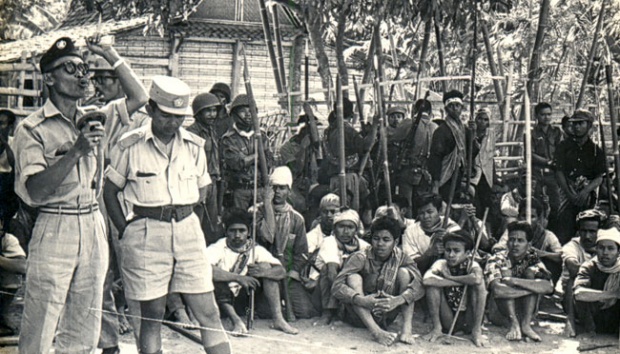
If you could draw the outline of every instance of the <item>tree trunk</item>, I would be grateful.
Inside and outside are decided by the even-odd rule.
[[[540,65],[542,44],[548,24],[547,24],[549,16],[550,0],[541,0],[541,1],[537,31],[529,67],[527,89],[530,99],[534,102],[538,101],[539,84],[540,74]]]
[[[335,46],[338,70],[341,80],[342,86],[348,86],[348,71],[345,60],[344,55],[344,43],[345,29],[347,17],[350,9],[351,0],[347,0],[343,5],[338,14],[337,31],[335,41]],[[343,97],[348,98],[348,90],[344,92]]]
[[[442,77],[446,75],[445,70],[445,65],[443,53],[443,47],[441,38],[441,34],[439,20],[439,13],[440,12],[436,11],[434,21],[433,20],[434,25],[438,55],[440,74]],[[446,80],[441,80],[442,93],[446,93]]]
[[[322,36],[321,27],[322,22],[321,18],[322,14],[319,13],[319,9],[313,8],[308,8],[308,12],[305,21],[311,42],[313,44],[315,55],[318,65],[318,71],[321,78],[322,86],[325,89],[329,91],[324,93],[330,110],[332,109],[331,104],[332,100],[329,93],[333,83],[331,75],[328,57],[325,50],[325,47]]]
[[[292,92],[299,92],[301,89],[302,67],[302,60],[304,57],[305,42],[306,38],[302,35],[297,35],[294,40],[293,46],[290,53],[290,66],[288,71],[290,76],[289,80]],[[301,105],[295,104],[297,100],[303,101],[302,96],[298,96],[292,95],[290,105],[291,119],[291,123],[295,122],[301,111]]]
[[[487,59],[492,76],[499,76],[500,74],[496,65],[495,61],[493,57],[493,51],[491,46],[487,24],[485,21],[481,21],[481,31],[482,33],[486,51]],[[498,103],[501,118],[504,120],[504,111],[503,107],[505,103],[504,100],[504,96],[501,84],[499,79],[493,79],[494,88]]]
[[[426,64],[431,33],[432,27],[432,19],[430,18],[425,21],[424,37],[423,38],[421,53],[420,56],[419,65],[416,77],[416,91],[415,98],[416,100],[421,98],[421,89],[420,91],[421,86],[420,79],[423,75]]]

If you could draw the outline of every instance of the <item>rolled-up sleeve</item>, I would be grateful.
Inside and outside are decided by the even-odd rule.
[[[29,129],[22,124],[16,129],[12,147],[15,157],[15,168],[16,172],[15,191],[27,204],[32,205],[32,201],[26,188],[26,182],[29,177],[45,170],[49,166],[45,158],[44,147],[41,141],[33,130]]]
[[[347,284],[347,279],[350,275],[362,273],[366,260],[366,255],[362,252],[357,252],[350,256],[344,264],[342,269],[338,274],[332,286],[332,295],[341,302],[351,304],[355,295],[364,295],[359,293],[349,286]]]
[[[117,149],[113,155],[114,159],[110,162],[112,163],[106,167],[105,174],[106,178],[112,183],[118,187],[122,189],[125,187],[129,169],[129,153],[128,149],[118,151]]]

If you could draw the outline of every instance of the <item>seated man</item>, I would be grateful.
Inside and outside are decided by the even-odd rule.
[[[360,224],[360,220],[357,212],[352,209],[340,212],[334,216],[333,236],[326,237],[319,251],[316,263],[317,268],[321,270],[319,281],[320,296],[323,313],[323,318],[327,324],[332,320],[338,307],[338,303],[332,294],[332,287],[338,273],[341,270],[344,263],[354,252],[366,250],[370,245],[365,241],[359,238],[357,234]]]
[[[481,327],[485,310],[487,291],[484,283],[483,270],[475,260],[469,270],[467,265],[471,262],[473,243],[469,236],[460,232],[446,234],[443,239],[444,245],[444,259],[437,260],[424,276],[423,283],[426,288],[426,297],[433,325],[432,331],[424,338],[434,343],[442,333],[442,329],[448,332],[459,308],[459,304],[462,298],[465,287],[468,285],[467,302],[461,306],[461,311],[455,327],[455,331],[463,330],[472,334],[472,340],[477,347],[483,346]]]
[[[586,331],[600,333],[618,333],[620,322],[620,283],[620,232],[615,227],[598,231],[596,246],[596,257],[586,262],[580,267],[574,283],[574,297],[576,301],[575,308],[580,310],[583,316],[582,320],[585,325]]]
[[[521,340],[523,336],[535,341],[541,341],[540,337],[531,327],[530,323],[535,310],[539,295],[552,293],[553,287],[550,274],[531,245],[533,234],[532,228],[528,222],[519,221],[508,224],[508,249],[497,253],[488,259],[485,269],[485,275],[488,289],[491,294],[490,301],[489,318],[495,325],[504,325],[509,323],[510,329],[506,336],[507,340]]]
[[[563,293],[563,304],[564,310],[567,316],[564,332],[568,337],[576,337],[575,310],[576,310],[573,290],[574,282],[581,265],[592,258],[596,253],[596,236],[604,221],[604,214],[595,209],[589,209],[578,214],[577,219],[577,235],[562,248],[562,252],[563,268],[561,277],[559,282],[560,288],[559,292]]]
[[[302,272],[301,276],[305,283],[309,285],[313,288],[318,280],[320,272],[320,269],[317,264],[318,254],[324,239],[328,237],[332,234],[334,217],[340,210],[340,197],[334,194],[330,193],[321,198],[319,209],[320,216],[316,226],[312,227],[306,234],[308,242],[308,263]]]
[[[402,252],[398,246],[403,231],[397,221],[387,216],[373,221],[371,226],[372,234],[372,245],[364,251],[357,252],[351,255],[336,278],[332,290],[334,296],[345,305],[345,321],[355,326],[366,327],[371,333],[375,341],[385,345],[392,345],[397,338],[398,334],[387,331],[386,327],[392,323],[399,313],[403,314],[402,327],[399,338],[402,343],[413,344],[412,325],[412,318],[414,310],[414,302],[424,296],[424,289],[421,283],[421,275],[413,260]]]
[[[547,224],[547,210],[544,204],[532,197],[531,206],[531,224],[533,231],[533,237],[531,241],[531,246],[536,252],[538,256],[544,264],[547,269],[551,272],[554,285],[560,277],[562,271],[561,266],[562,260],[561,256],[562,252],[562,246],[556,235],[545,228]],[[497,243],[493,247],[494,252],[507,249],[508,236],[508,232],[505,232]],[[527,205],[524,198],[519,204],[519,220],[523,221],[526,220],[526,213]]]
[[[0,219],[0,291],[0,335],[9,335],[16,334],[17,328],[16,324],[11,322],[7,316],[12,302],[16,293],[21,285],[21,275],[26,274],[26,255],[17,238],[11,234],[5,232],[4,227],[3,220]]]
[[[273,323],[274,328],[290,334],[297,334],[298,330],[286,322],[282,314],[279,282],[286,277],[286,272],[279,260],[274,257],[263,247],[259,245],[254,245],[252,239],[248,239],[252,223],[252,218],[250,214],[238,208],[232,208],[223,219],[226,237],[207,247],[207,257],[213,267],[213,277],[216,301],[221,311],[230,318],[234,326],[233,332],[241,335],[248,332],[244,323],[236,312],[235,303],[243,302],[247,304],[249,289],[256,289],[262,285],[262,291],[256,293],[267,300]],[[260,300],[255,303],[260,304],[265,302]],[[240,291],[241,286],[245,291]],[[246,308],[242,305],[241,310]]]
[[[439,259],[443,254],[443,244],[442,237],[447,232],[454,232],[460,230],[460,226],[450,219],[447,224],[447,229],[444,229],[443,222],[443,217],[440,213],[442,206],[442,199],[438,194],[426,193],[419,197],[415,206],[416,222],[406,228],[403,235],[402,246],[403,252],[414,260],[422,272],[428,270],[435,260]]]

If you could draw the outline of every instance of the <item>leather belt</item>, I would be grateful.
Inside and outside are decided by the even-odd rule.
[[[157,220],[161,221],[170,222],[174,219],[178,222],[183,220],[192,214],[194,206],[192,205],[168,205],[170,206],[148,207],[134,206],[133,209],[134,214],[139,218],[148,218]]]
[[[69,206],[43,206],[38,208],[38,211],[42,213],[54,214],[65,215],[84,215],[92,213],[99,210],[99,206],[98,203],[88,205],[84,206],[73,207]]]

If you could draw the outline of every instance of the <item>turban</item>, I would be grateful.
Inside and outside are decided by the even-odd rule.
[[[285,166],[282,166],[275,168],[270,177],[271,185],[285,185],[291,188],[293,181],[292,174],[289,168]]]
[[[605,240],[613,241],[614,242],[620,247],[620,232],[617,228],[613,227],[609,229],[600,229],[597,234],[597,240],[596,242],[598,243]]]
[[[340,205],[340,199],[338,195],[331,193],[330,193],[326,195],[321,199],[319,207],[321,210],[329,206],[335,205],[333,206],[339,207]]]
[[[360,221],[358,213],[354,210],[353,209],[349,209],[339,213],[334,216],[334,225],[335,225],[340,222],[345,221],[352,221],[358,229],[360,225]]]

